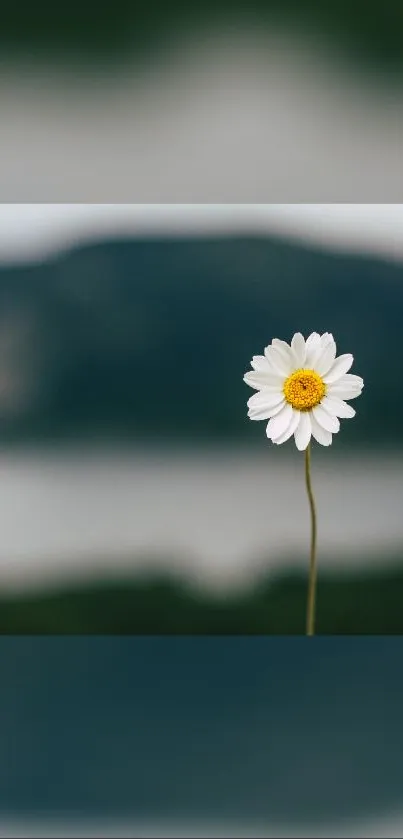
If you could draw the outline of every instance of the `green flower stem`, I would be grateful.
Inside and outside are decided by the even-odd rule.
[[[311,545],[307,607],[306,628],[306,634],[312,637],[315,633],[315,610],[316,588],[316,577],[317,575],[316,562],[317,524],[315,502],[312,489],[311,478],[311,444],[306,448],[305,459],[305,471],[306,487],[309,501],[311,517]]]

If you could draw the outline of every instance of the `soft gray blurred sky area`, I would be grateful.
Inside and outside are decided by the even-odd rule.
[[[390,258],[403,259],[403,204],[200,204],[0,204],[0,260],[18,262],[42,257],[68,245],[112,235],[139,235],[160,234],[189,235],[231,233],[274,233],[298,238],[318,245],[342,248],[347,250],[381,254]]]
[[[39,201],[235,202],[298,201],[400,201],[403,188],[402,144],[403,128],[403,88],[396,80],[354,70],[306,40],[274,32],[268,35],[234,26],[181,39],[172,48],[140,69],[129,64],[115,71],[106,65],[98,72],[76,67],[73,73],[56,65],[3,62],[0,89],[2,104],[2,153],[0,166],[3,201]]]

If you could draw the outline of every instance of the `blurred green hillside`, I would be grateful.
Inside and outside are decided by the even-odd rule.
[[[401,36],[403,25],[403,6],[396,0],[384,0],[383,4],[375,0],[335,1],[307,0],[302,4],[296,0],[252,0],[248,4],[241,0],[211,0],[190,4],[180,0],[157,0],[151,5],[118,0],[113,4],[83,4],[76,0],[57,6],[49,0],[39,0],[33,5],[24,0],[21,4],[8,4],[3,12],[0,36],[0,45],[7,51],[14,50],[23,53],[41,50],[54,58],[60,54],[74,59],[78,53],[87,59],[108,57],[120,61],[129,56],[149,58],[150,49],[166,45],[172,37],[177,39],[178,34],[202,31],[207,25],[232,22],[242,28],[249,23],[258,25],[262,32],[280,24],[295,28],[304,34],[317,35],[323,44],[342,47],[346,55],[355,60],[383,68],[403,69],[403,46]]]
[[[138,441],[243,441],[248,444],[261,442],[262,425],[247,421],[246,402],[252,391],[241,381],[253,355],[261,353],[275,335],[290,340],[294,332],[329,331],[334,333],[340,353],[352,352],[355,358],[353,372],[365,377],[365,390],[356,404],[360,419],[344,423],[343,446],[401,445],[403,408],[402,361],[403,266],[386,260],[330,253],[266,237],[226,237],[222,238],[118,240],[76,247],[42,263],[0,268],[0,311],[5,322],[25,324],[28,337],[24,351],[17,349],[18,360],[30,394],[20,410],[11,415],[0,411],[0,437],[3,441],[100,438]]]
[[[0,634],[20,634],[181,635],[262,635],[270,634],[300,635],[305,633],[307,578],[304,573],[284,573],[274,579],[263,580],[253,589],[234,595],[215,595],[188,588],[185,584],[166,578],[153,578],[77,584],[25,594],[0,597]],[[381,559],[376,571],[324,572],[319,575],[317,599],[317,634],[340,634],[403,635],[403,566],[400,555],[381,570]]]

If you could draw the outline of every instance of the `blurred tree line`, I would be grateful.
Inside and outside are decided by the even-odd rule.
[[[253,589],[238,594],[220,595],[192,589],[181,583],[165,578],[153,578],[117,581],[106,580],[95,583],[68,585],[31,594],[0,596],[0,634],[25,634],[176,635],[301,635],[305,633],[307,575],[295,572],[280,575],[275,579],[263,580]],[[399,557],[382,569],[380,564],[376,571],[356,571],[319,574],[317,598],[317,634],[338,634],[403,635],[403,566]]]
[[[240,26],[249,22],[268,29],[283,24],[317,36],[325,44],[341,46],[351,58],[382,68],[402,69],[403,63],[403,46],[400,34],[403,28],[403,8],[399,0],[355,0],[354,4],[346,0],[329,0],[325,3],[318,0],[253,0],[205,0],[191,4],[178,0],[156,0],[151,4],[118,0],[113,4],[81,3],[77,0],[57,6],[50,0],[40,0],[34,5],[25,0],[18,4],[8,4],[2,15],[0,43],[5,51],[15,50],[21,53],[42,51],[54,58],[80,56],[89,60],[110,58],[119,61],[129,57],[148,58],[153,48],[164,47],[171,37],[202,30],[209,24],[238,21]]]

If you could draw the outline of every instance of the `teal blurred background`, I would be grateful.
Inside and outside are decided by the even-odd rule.
[[[1,377],[0,542],[0,630],[4,633],[298,634],[303,632],[310,533],[302,457],[292,444],[275,448],[266,440],[264,423],[248,422],[246,402],[251,393],[242,380],[251,360],[276,335],[290,341],[294,331],[334,333],[339,353],[353,352],[354,371],[365,378],[354,421],[345,421],[330,450],[313,447],[313,472],[319,519],[318,633],[399,634],[403,631],[403,526],[401,349],[403,205],[190,206],[92,205],[2,205],[0,247]]]
[[[3,677],[0,698],[0,831],[6,837],[184,837],[339,837],[402,837],[402,753],[401,706],[402,696],[401,639],[318,638],[313,639],[227,638],[4,638],[0,638],[0,671]]]

